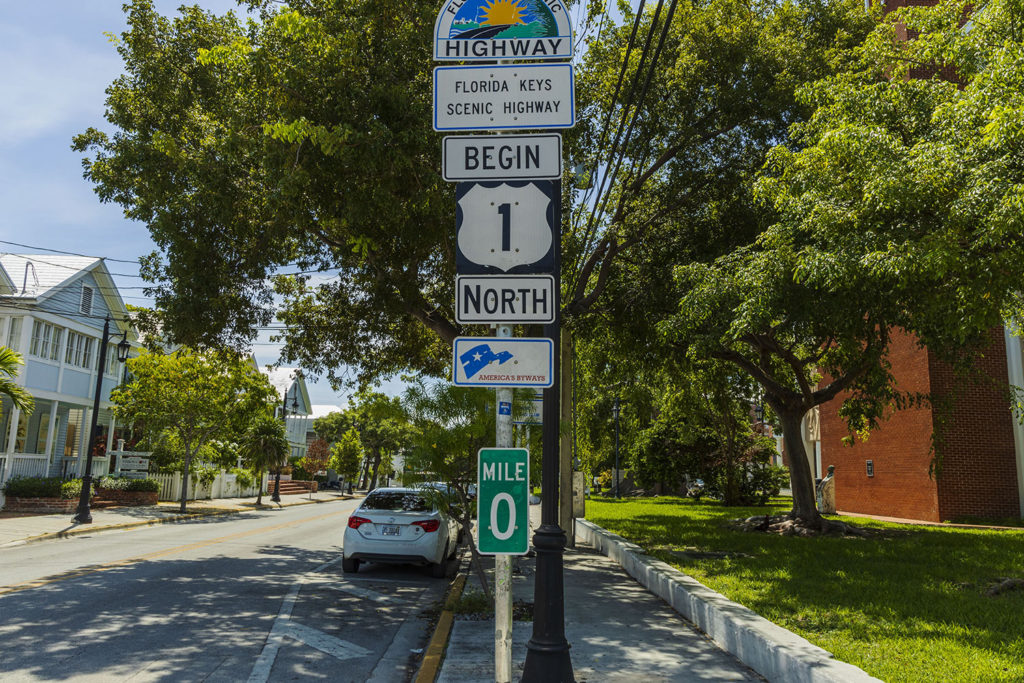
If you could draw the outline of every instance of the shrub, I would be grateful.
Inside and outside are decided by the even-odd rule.
[[[4,489],[5,495],[12,497],[33,498],[54,498],[73,499],[79,497],[81,490],[81,479],[75,479],[66,481],[58,477],[14,477],[5,484]]]
[[[246,489],[252,486],[255,480],[253,473],[247,469],[234,467],[230,470],[236,477],[237,485],[242,489]]]
[[[99,478],[98,487],[111,490],[150,492],[159,492],[160,488],[160,483],[155,479],[133,479],[122,477],[106,477]]]

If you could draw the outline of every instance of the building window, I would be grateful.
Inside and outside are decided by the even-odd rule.
[[[87,369],[92,369],[93,353],[93,349],[96,339],[69,330],[67,337],[67,343],[65,355],[65,363]]]
[[[30,354],[42,358],[55,361],[59,360],[59,353],[64,329],[51,324],[39,321],[33,321],[33,328],[30,347]]]
[[[83,284],[82,288],[80,306],[80,312],[89,316],[92,312],[93,292],[93,288]]]
[[[110,342],[107,346],[105,369],[104,374],[111,377],[118,378],[121,376],[121,368],[123,364],[118,360],[117,353],[117,345]]]
[[[15,351],[19,351],[23,317],[15,317],[10,319],[7,337],[7,341],[6,346]]]

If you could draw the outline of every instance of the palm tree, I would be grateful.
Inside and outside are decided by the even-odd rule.
[[[258,494],[256,504],[262,505],[262,473],[275,467],[283,465],[289,449],[282,423],[268,416],[252,424],[241,440],[239,452],[248,465],[256,472],[258,484]]]
[[[22,387],[16,384],[14,380],[19,372],[19,366],[25,365],[21,355],[9,348],[0,346],[0,394],[9,397],[15,407],[27,413],[31,413],[34,408],[34,400],[30,393]]]

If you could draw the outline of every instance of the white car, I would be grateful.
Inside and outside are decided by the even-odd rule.
[[[438,510],[421,489],[403,488],[382,488],[371,492],[349,518],[344,534],[342,567],[345,573],[357,572],[361,562],[404,563],[428,565],[434,578],[443,578],[447,572],[447,560],[455,556],[459,537],[458,524],[444,511]]]

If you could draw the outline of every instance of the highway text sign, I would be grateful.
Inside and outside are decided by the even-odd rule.
[[[439,131],[506,130],[571,128],[575,123],[573,65],[559,63],[555,64],[534,64],[438,67],[434,68],[434,129]]]

